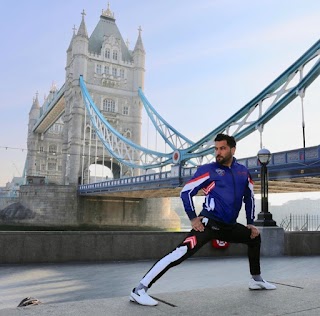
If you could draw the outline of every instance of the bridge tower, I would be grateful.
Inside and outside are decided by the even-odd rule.
[[[96,140],[97,137],[89,123],[89,119],[85,122],[85,110],[79,86],[79,76],[84,76],[89,92],[95,103],[106,118],[119,132],[137,144],[141,143],[142,108],[138,96],[138,88],[143,86],[145,56],[140,31],[135,50],[131,51],[124,41],[115,21],[114,15],[108,6],[107,10],[102,11],[99,21],[90,37],[88,37],[85,21],[85,13],[82,11],[82,20],[77,33],[73,35],[67,54],[65,104],[63,148],[64,162],[62,171],[65,175],[65,184],[76,184],[80,182],[81,176],[83,184],[89,182],[88,167],[95,162],[102,163],[113,170],[114,177],[120,177],[120,167],[102,147]],[[122,165],[122,173],[125,173],[125,167]]]
[[[138,87],[144,88],[145,54],[140,28],[134,49],[130,51],[129,42],[125,43],[116,23],[114,15],[108,6],[107,10],[103,10],[99,20],[92,34],[88,36],[85,20],[85,12],[83,11],[80,25],[78,30],[74,29],[73,35],[67,50],[65,84],[63,99],[65,109],[59,120],[39,135],[31,130],[38,117],[46,110],[47,100],[36,114],[29,118],[28,151],[26,169],[26,175],[36,175],[34,166],[42,166],[37,175],[46,176],[50,183],[63,184],[89,183],[89,166],[96,162],[104,165],[112,169],[115,179],[119,176],[128,172],[126,166],[120,166],[118,162],[112,160],[110,154],[103,149],[101,143],[96,141],[97,137],[88,119],[85,119],[85,108],[79,85],[79,76],[83,76],[91,96],[98,107],[107,120],[123,135],[137,144],[141,144],[142,106],[138,94]],[[49,155],[49,146],[55,146],[55,157]],[[41,140],[41,146],[43,153],[39,154],[39,144],[35,145],[35,139]],[[58,131],[53,139],[51,133],[53,129]],[[55,128],[58,123],[60,128]]]

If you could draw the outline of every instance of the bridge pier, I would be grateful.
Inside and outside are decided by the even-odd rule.
[[[171,210],[171,198],[151,198],[147,199],[139,198],[126,198],[99,196],[87,196],[85,197],[77,195],[77,186],[71,185],[26,185],[20,187],[20,197],[18,201],[5,210],[6,215],[2,222],[3,224],[16,225],[41,226],[56,227],[71,226],[76,227],[82,225],[110,229],[117,228],[123,230],[138,229],[150,229],[155,230],[159,229],[180,230],[180,218],[175,212]]]
[[[89,225],[100,226],[121,226],[121,228],[128,230],[131,228],[142,228],[161,229],[180,230],[180,218],[175,212],[171,210],[171,203],[170,198],[121,198],[111,197],[113,198],[94,196],[90,197],[80,197],[79,208],[80,212],[81,222]]]

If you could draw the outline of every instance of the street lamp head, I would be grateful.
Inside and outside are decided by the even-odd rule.
[[[269,150],[265,148],[261,148],[263,149],[260,149],[257,155],[258,159],[260,163],[266,165],[270,162],[271,158],[271,154]]]

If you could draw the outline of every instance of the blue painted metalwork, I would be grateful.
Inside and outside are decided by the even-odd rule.
[[[172,155],[166,153],[154,151],[134,143],[122,135],[115,129],[112,126],[105,118],[94,103],[86,87],[82,76],[80,76],[80,86],[84,102],[95,131],[102,143],[112,156],[120,162],[130,167],[134,168],[149,169],[152,167],[157,168],[172,163]],[[148,156],[150,162],[146,163],[141,159],[142,155]],[[119,151],[112,144],[121,144]],[[127,150],[129,145],[130,151],[123,155],[123,151]],[[138,157],[140,158],[139,163],[135,163]]]
[[[147,113],[154,125],[156,129],[159,133],[163,139],[173,150],[177,150],[182,149],[188,147],[195,143],[184,136],[180,133],[165,120],[161,116],[154,108],[147,99],[143,92],[139,87],[138,93]],[[175,139],[175,141],[172,140]]]
[[[78,191],[80,195],[94,194],[98,193],[135,191],[140,190],[149,190],[181,187],[193,176],[197,169],[196,167],[188,168],[181,167],[181,170],[177,173],[170,171],[125,178],[110,180],[102,182],[83,185],[79,186]],[[291,178],[296,178],[316,176],[320,176],[320,146],[304,148],[282,152],[274,153],[268,165],[269,180],[279,180]],[[260,170],[261,166],[256,156],[237,160],[249,169],[254,181],[260,181]]]
[[[206,145],[207,143],[211,143],[213,138],[219,133],[227,131],[229,127],[247,115],[257,107],[262,102],[272,95],[288,81],[292,80],[294,76],[300,74],[300,79],[298,84],[290,88],[287,92],[285,89],[283,94],[279,95],[278,101],[256,120],[240,131],[233,134],[237,141],[238,141],[252,133],[260,126],[265,124],[293,100],[298,96],[300,90],[304,90],[320,75],[320,63],[318,59],[308,73],[304,74],[302,72],[303,68],[310,62],[319,57],[320,43],[320,39],[303,55],[283,73],[268,86],[259,94],[231,117],[200,140],[182,152],[184,159],[189,159],[196,156],[209,154],[213,149]]]
[[[320,146],[312,146],[314,147],[303,148],[292,150],[280,152],[272,154],[271,160],[268,165],[269,177],[270,180],[278,180],[283,179],[305,177],[316,176],[320,176]],[[238,162],[244,165],[249,169],[251,174],[254,179],[258,179],[260,172],[260,164],[257,157],[251,157],[247,158],[238,160]]]

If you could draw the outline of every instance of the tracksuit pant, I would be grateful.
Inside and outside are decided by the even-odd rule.
[[[234,243],[243,243],[248,245],[248,255],[250,271],[251,275],[260,275],[260,250],[261,240],[260,235],[253,239],[250,238],[251,230],[241,224],[237,223],[233,225],[224,224],[211,219],[203,218],[202,221],[205,227],[203,232],[196,231],[192,229],[184,240],[171,252],[155,263],[152,267],[145,275],[140,282],[145,286],[149,288],[167,271],[171,268],[179,264],[194,254],[204,245],[208,242],[214,239]]]

